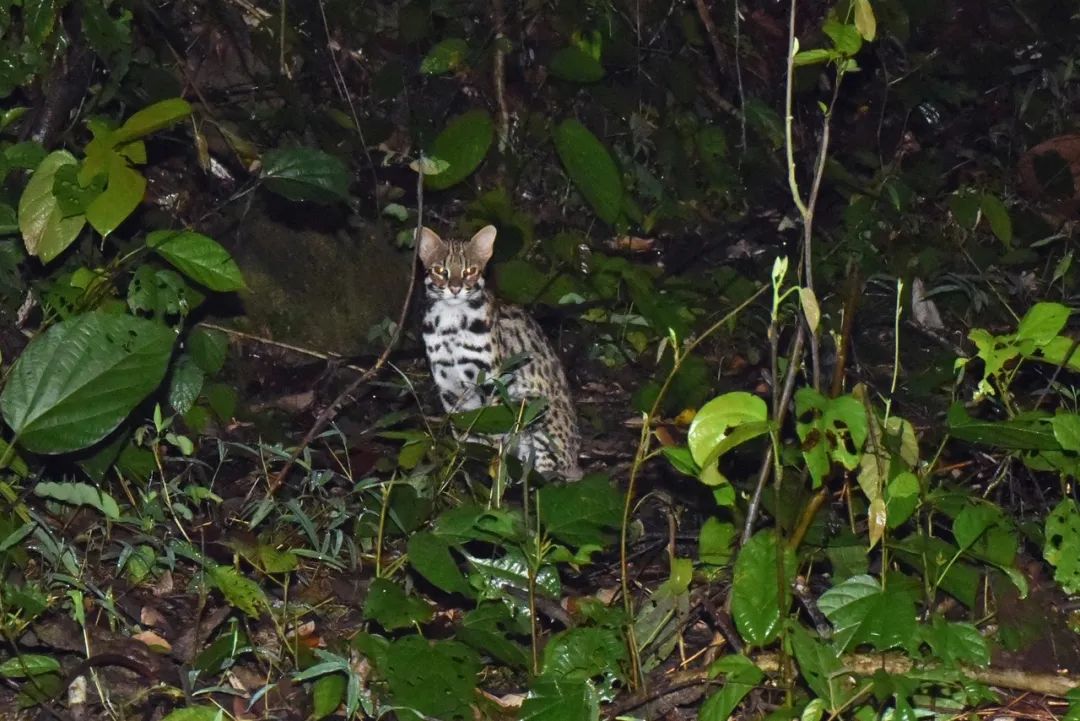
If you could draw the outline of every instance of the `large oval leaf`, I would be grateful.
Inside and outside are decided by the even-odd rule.
[[[347,198],[350,175],[344,163],[338,158],[320,150],[311,148],[290,148],[270,151],[263,156],[261,177],[268,189],[290,200],[330,204]]]
[[[731,435],[741,426],[751,424],[757,432],[766,432],[769,427],[760,425],[767,420],[768,410],[764,400],[748,392],[731,392],[713,399],[704,405],[693,419],[688,434],[688,445],[694,460],[699,466],[703,466],[718,457],[722,442]]]
[[[620,214],[623,198],[623,187],[620,173],[608,150],[586,127],[576,120],[567,119],[557,127],[554,133],[554,140],[557,152],[572,181],[601,219],[608,223],[614,223]]]
[[[149,233],[146,245],[190,278],[212,290],[222,292],[237,291],[245,286],[239,269],[232,257],[219,243],[204,235],[190,231],[156,231]]]
[[[792,549],[783,546],[783,579],[779,581],[777,571],[777,556],[779,545],[775,532],[767,530],[755,534],[740,552],[735,564],[732,595],[732,615],[740,634],[747,643],[754,646],[764,646],[779,635],[781,618],[786,615],[791,602],[791,586],[795,573],[795,558]]]
[[[0,412],[23,446],[34,452],[53,454],[78,450],[96,443],[118,426],[137,404],[162,382],[176,337],[169,328],[141,318],[92,312],[56,324],[33,340],[15,363],[0,399]]]
[[[19,228],[22,234],[27,252],[47,263],[56,257],[74,241],[85,224],[85,216],[81,214],[65,218],[53,190],[56,173],[62,166],[77,163],[76,159],[69,152],[60,150],[49,154],[37,167],[20,198],[18,212]]]
[[[605,73],[604,69],[600,62],[591,55],[576,46],[571,46],[562,49],[555,53],[551,60],[550,67],[552,74],[561,79],[581,83],[591,83],[596,82],[603,78]]]
[[[424,177],[427,187],[436,190],[448,188],[462,181],[476,169],[484,159],[493,140],[494,128],[490,115],[486,110],[478,109],[467,112],[452,119],[444,130],[436,137],[427,154],[449,164],[442,172]]]

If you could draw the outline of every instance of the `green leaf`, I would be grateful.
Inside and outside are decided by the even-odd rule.
[[[793,551],[785,545],[782,552],[784,576],[778,579],[778,541],[774,532],[766,530],[756,533],[739,553],[735,564],[732,595],[732,614],[739,632],[747,643],[756,646],[764,646],[779,635],[781,618],[786,616],[791,603],[791,585],[794,579],[796,562]]]
[[[176,337],[171,329],[143,319],[92,312],[56,324],[32,341],[16,362],[0,397],[0,411],[24,447],[37,453],[63,453],[87,447],[100,440],[119,425],[137,404],[162,382]]]
[[[861,50],[863,39],[854,25],[841,23],[829,18],[824,24],[822,30],[832,41],[836,50],[842,55],[849,58],[854,56]]]
[[[611,225],[618,219],[622,206],[624,189],[620,172],[607,148],[583,125],[577,120],[567,119],[556,128],[553,137],[557,152],[569,176],[581,194],[592,207],[599,218]]]
[[[118,505],[111,496],[98,488],[85,483],[69,482],[64,483],[56,482],[40,482],[34,488],[34,493],[38,496],[78,506],[87,505],[97,509],[110,520],[117,520],[121,517]]]
[[[221,591],[227,603],[252,618],[258,618],[263,610],[269,608],[269,602],[261,586],[255,581],[240,573],[234,566],[212,565],[207,569],[209,579],[217,589]]]
[[[628,661],[626,643],[621,634],[613,628],[591,627],[578,627],[559,632],[552,637],[544,648],[541,669],[542,674],[564,679],[584,681],[596,676],[607,675],[619,677]]]
[[[793,624],[791,640],[800,673],[813,693],[827,704],[830,712],[835,715],[840,714],[854,694],[854,680],[850,673],[845,673],[845,668],[838,651],[833,646],[814,637],[800,624]]]
[[[947,664],[966,664],[985,668],[990,662],[990,651],[986,640],[973,624],[962,622],[951,622],[936,614],[930,626],[922,626],[923,637],[936,657]]]
[[[730,562],[733,546],[737,536],[737,531],[732,523],[722,521],[715,517],[709,517],[699,530],[698,547],[698,556],[700,562],[718,566],[724,566]]]
[[[460,430],[472,433],[489,434],[507,433],[517,426],[520,413],[522,427],[527,426],[538,417],[547,406],[546,399],[535,399],[527,402],[524,412],[517,408],[504,405],[487,406],[476,409],[451,414],[450,419],[455,427]]]
[[[468,42],[460,38],[447,38],[436,44],[428,53],[422,61],[420,67],[421,72],[427,75],[439,75],[454,71],[464,66],[469,52]]]
[[[502,662],[518,669],[525,669],[529,663],[529,657],[523,647],[511,639],[515,636],[528,637],[529,629],[526,614],[512,612],[506,603],[499,601],[482,602],[473,610],[466,613],[456,629],[456,637],[481,652],[493,656]]]
[[[320,204],[330,204],[347,199],[351,175],[343,162],[337,157],[313,148],[289,148],[270,151],[263,156],[260,176],[269,190],[292,201],[308,201]]]
[[[623,494],[612,486],[608,479],[599,475],[590,475],[579,482],[571,484],[543,486],[538,493],[539,509],[541,523],[546,532],[561,542],[578,547],[590,544],[603,545],[609,540],[613,530],[619,527],[623,509]]]
[[[116,152],[110,152],[107,161],[107,187],[87,206],[85,215],[87,220],[96,231],[103,236],[107,236],[134,212],[144,196],[147,182],[144,176],[130,167],[126,158]]]
[[[949,409],[947,416],[949,434],[961,440],[987,445],[1009,450],[1062,450],[1055,436],[1049,418],[1016,419],[1001,421],[984,421],[970,417],[962,403],[958,402]]]
[[[20,198],[18,211],[19,225],[27,252],[33,256],[39,257],[44,264],[54,259],[74,241],[85,224],[85,216],[81,215],[65,218],[53,190],[56,173],[63,166],[77,163],[76,159],[69,152],[60,150],[49,154],[35,170]]]
[[[581,680],[570,680],[544,674],[533,681],[528,697],[521,706],[520,721],[599,721],[599,700],[597,692],[590,682]]]
[[[245,287],[239,268],[228,252],[216,241],[202,234],[190,231],[153,231],[147,237],[147,246],[191,279],[214,291],[227,292],[240,290]]]
[[[223,368],[228,348],[228,338],[224,332],[202,327],[197,327],[191,331],[185,342],[185,347],[195,363],[208,375],[215,375]]]
[[[220,708],[216,706],[193,706],[180,709],[176,709],[165,716],[161,721],[222,721],[224,716]]]
[[[793,65],[796,67],[806,66],[828,62],[840,58],[840,54],[834,50],[822,48],[818,48],[800,52],[795,55],[793,59]]]
[[[390,688],[390,696],[393,703],[445,721],[471,721],[477,674],[481,666],[475,652],[457,641],[441,641],[431,642],[414,635],[402,638],[390,644],[386,652],[386,666],[382,669]]]
[[[1055,567],[1055,580],[1068,595],[1080,592],[1080,514],[1075,501],[1070,498],[1065,498],[1057,504],[1045,522],[1043,555],[1046,561]]]
[[[1051,342],[1063,329],[1071,314],[1071,310],[1062,304],[1051,302],[1039,302],[1031,307],[1018,324],[1016,335],[1016,341],[1032,341],[1037,346],[1044,346]]]
[[[860,575],[847,579],[822,595],[819,601],[819,608],[834,625],[833,639],[838,650],[845,650],[854,644],[868,643],[881,652],[896,647],[909,647],[917,631],[915,599],[907,589],[891,587],[887,590],[882,588],[876,579],[868,575]]]
[[[987,220],[994,235],[1007,246],[1011,246],[1013,234],[1011,219],[1007,210],[1001,200],[995,195],[983,193],[980,200],[980,208],[983,215]]]
[[[133,313],[145,312],[160,322],[175,320],[175,316],[185,317],[205,300],[205,296],[188,285],[180,275],[173,270],[156,268],[148,263],[137,268],[128,286],[127,304]]]
[[[1001,511],[984,504],[968,504],[963,507],[957,515],[953,522],[953,535],[960,550],[967,550],[974,545],[985,532],[1001,520]]]
[[[426,155],[442,160],[448,164],[444,171],[431,175],[425,175],[425,186],[434,190],[446,189],[460,182],[470,175],[479,166],[486,156],[494,137],[494,127],[489,113],[482,109],[475,109],[457,116],[449,121],[446,127],[434,140]]]
[[[725,681],[721,690],[708,698],[701,707],[698,717],[699,721],[726,721],[731,718],[739,702],[763,680],[765,674],[748,658],[741,655],[732,655],[721,658],[709,667],[710,675],[725,673]]]
[[[408,542],[409,564],[434,585],[447,592],[457,592],[469,597],[473,592],[449,550],[453,544],[449,540],[427,532],[413,533]]]
[[[716,460],[718,456],[717,451],[723,441],[735,430],[745,424],[767,422],[768,410],[763,399],[748,392],[731,392],[713,399],[704,405],[694,417],[689,429],[687,442],[696,463],[702,467]],[[769,430],[766,425],[763,431],[759,424],[756,435]]]
[[[192,359],[189,354],[182,354],[177,360],[171,375],[168,394],[168,403],[177,413],[184,414],[193,406],[201,391],[205,380],[204,372]]]
[[[26,678],[60,671],[60,664],[56,659],[50,656],[35,654],[25,654],[8,659],[0,664],[0,676],[7,678]]]
[[[58,0],[25,0],[22,4],[23,32],[32,45],[40,45],[51,33],[55,25],[58,9]],[[10,7],[9,3],[6,7]]]
[[[370,584],[363,611],[365,618],[377,622],[386,630],[411,627],[415,624],[424,624],[433,617],[433,609],[420,598],[410,596],[398,585],[384,578],[376,578]]]
[[[868,0],[854,0],[854,24],[860,35],[864,40],[870,42],[874,40],[876,36],[876,20],[872,6]]]
[[[181,98],[172,98],[157,102],[137,112],[127,119],[122,126],[113,132],[110,139],[114,146],[121,145],[146,136],[172,125],[188,117],[192,111],[190,104]]]
[[[1065,451],[1075,452],[1080,451],[1080,415],[1074,413],[1060,412],[1051,419],[1051,424],[1055,438]]]
[[[580,83],[591,83],[596,82],[603,78],[605,74],[604,68],[596,58],[576,46],[570,46],[557,51],[553,57],[549,66],[552,74],[560,79]]]
[[[318,678],[312,685],[312,710],[311,721],[318,721],[334,713],[344,701],[348,683],[348,677],[342,673],[329,673]]]

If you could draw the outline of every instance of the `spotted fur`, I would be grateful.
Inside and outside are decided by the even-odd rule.
[[[448,413],[476,409],[489,402],[485,388],[476,381],[497,371],[504,360],[521,353],[529,359],[515,369],[507,388],[514,401],[544,397],[549,405],[543,416],[520,435],[514,452],[525,461],[531,459],[536,470],[574,480],[581,476],[578,460],[581,439],[563,366],[539,326],[521,307],[499,304],[485,288],[483,272],[492,252],[496,231],[492,225],[479,230],[469,242],[445,241],[426,227],[421,232],[419,253],[427,272],[424,283],[428,305],[422,328],[429,363],[443,406]]]

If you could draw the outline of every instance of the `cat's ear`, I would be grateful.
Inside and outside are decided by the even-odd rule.
[[[427,269],[438,261],[439,256],[445,252],[445,243],[435,232],[424,226],[419,233],[419,253],[421,260]]]
[[[492,255],[493,247],[497,232],[496,228],[491,224],[480,229],[470,240],[468,246],[468,250],[473,263],[482,267],[488,262]]]

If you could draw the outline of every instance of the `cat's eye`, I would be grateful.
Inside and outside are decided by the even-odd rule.
[[[465,274],[470,276],[478,274],[478,270],[477,266],[473,265],[466,268]]]
[[[442,266],[433,266],[431,272],[435,275],[444,278],[448,277],[448,273],[446,268]]]

